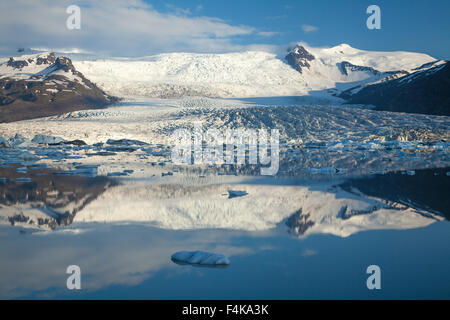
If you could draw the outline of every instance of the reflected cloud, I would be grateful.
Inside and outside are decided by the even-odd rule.
[[[42,298],[60,295],[64,296],[73,293],[66,288],[67,275],[66,270],[67,266],[75,264],[81,268],[82,290],[93,291],[112,285],[134,286],[151,277],[162,269],[177,268],[174,272],[186,272],[171,262],[170,254],[178,250],[200,250],[221,252],[229,257],[252,254],[253,250],[243,246],[233,246],[230,242],[231,237],[239,235],[237,232],[208,230],[183,232],[157,229],[146,226],[129,225],[125,226],[90,225],[84,227],[84,233],[70,233],[63,230],[20,234],[16,228],[4,226],[0,227],[0,248],[2,263],[0,267],[0,298],[14,298],[32,295]]]

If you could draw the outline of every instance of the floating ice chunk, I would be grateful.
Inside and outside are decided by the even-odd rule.
[[[2,137],[0,137],[0,147],[9,148],[12,146],[10,144],[9,141]]]
[[[413,176],[414,174],[415,176],[415,171],[413,170],[409,170],[408,172],[407,170],[407,175]]]
[[[25,148],[30,146],[31,142],[32,141],[19,134],[16,134],[14,137],[9,140],[9,144],[12,146],[21,148]]]
[[[36,144],[55,144],[60,143],[64,141],[64,139],[57,137],[50,136],[38,134],[39,135],[35,135],[35,137],[30,141]]]
[[[16,172],[21,173],[27,173],[27,167],[19,167],[21,168],[17,168],[16,171]]]
[[[335,168],[331,167],[322,167],[320,168],[312,168],[308,170],[311,174],[334,174],[340,171]]]
[[[175,253],[171,256],[172,260],[179,262],[191,264],[210,265],[229,265],[230,263],[229,259],[225,256],[221,254],[211,253],[210,252],[198,251],[189,252],[187,251],[181,251]]]
[[[344,149],[345,147],[345,145],[343,143],[339,142],[338,143],[334,143],[329,146],[329,149],[333,150],[337,150]]]

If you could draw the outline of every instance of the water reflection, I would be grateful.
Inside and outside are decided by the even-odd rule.
[[[448,249],[450,238],[447,221],[424,228],[401,231],[388,230],[359,233],[347,238],[319,235],[300,240],[265,232],[250,233],[225,230],[198,230],[182,231],[164,230],[140,225],[97,225],[85,226],[76,225],[72,228],[46,232],[20,234],[15,227],[0,227],[0,294],[0,298],[140,299],[315,299],[394,298],[449,298],[450,287]],[[198,250],[221,252],[230,257],[231,263],[227,269],[207,268],[197,268],[174,264],[170,259],[170,254],[178,250]],[[365,267],[374,263],[380,265],[383,271],[383,290],[376,292],[367,290]],[[79,265],[82,273],[82,291],[71,291],[66,289],[66,267],[73,264]]]
[[[364,287],[365,267],[376,262],[388,271],[386,290],[377,297],[417,298],[448,297],[450,286],[448,271],[450,266],[448,222],[434,223],[449,217],[445,193],[449,186],[448,169],[429,169],[345,179],[320,180],[242,177],[174,175],[161,179],[128,179],[117,183],[105,177],[85,177],[54,174],[61,171],[38,167],[9,166],[0,169],[4,180],[0,182],[2,215],[11,226],[0,226],[0,298],[241,298],[372,298]],[[179,250],[216,252],[230,257],[231,263],[228,268],[198,268],[174,263],[169,256]],[[82,291],[73,292],[66,289],[66,267],[73,264],[79,265],[82,271]],[[39,218],[44,213],[53,223],[46,224],[55,230],[41,231],[21,227]],[[10,223],[11,212],[19,212],[29,220]],[[58,218],[70,208],[70,219]],[[19,177],[30,177],[30,182],[17,182]],[[230,191],[239,194],[230,198]],[[411,284],[408,277],[414,278],[416,282]],[[433,276],[423,270],[433,270]],[[405,269],[410,275],[405,279]],[[35,222],[34,226],[46,226]]]
[[[35,165],[20,167],[16,165],[11,165],[0,168],[0,207],[0,222],[35,228],[53,229],[59,226],[65,226],[71,224],[75,215],[89,203],[110,187],[116,185],[117,183],[105,177],[92,177],[62,174],[57,170]]]
[[[207,230],[195,232],[180,232],[164,230],[144,226],[128,225],[124,226],[104,225],[78,226],[74,224],[71,228],[45,232],[19,233],[17,228],[0,227],[0,250],[1,254],[0,275],[0,298],[10,298],[27,296],[32,293],[39,297],[46,297],[50,288],[53,296],[70,294],[65,286],[67,276],[65,272],[67,266],[74,264],[80,266],[83,278],[83,290],[94,291],[110,285],[120,285],[133,286],[150,277],[163,268],[173,269],[179,267],[171,262],[170,257],[172,253],[181,250],[197,249],[220,252],[230,256],[242,255],[258,249],[245,246],[234,246],[229,244],[230,238],[240,233],[230,232],[218,232],[214,230]],[[174,273],[187,273],[189,269],[177,268]]]

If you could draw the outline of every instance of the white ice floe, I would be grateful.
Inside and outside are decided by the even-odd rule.
[[[211,265],[229,265],[230,263],[229,258],[221,254],[211,253],[210,252],[198,251],[188,252],[190,251],[181,251],[174,253],[171,257],[172,259],[178,262],[186,263],[190,264]]]
[[[39,135],[35,135],[35,137],[31,140],[33,143],[40,144],[55,144],[63,141],[65,140],[59,137],[50,136],[38,134]]]

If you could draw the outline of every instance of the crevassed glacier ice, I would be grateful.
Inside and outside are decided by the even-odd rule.
[[[229,259],[225,255],[201,251],[194,251],[190,252],[188,251],[181,251],[174,253],[171,257],[173,261],[191,264],[210,265],[229,265],[230,263]]]

